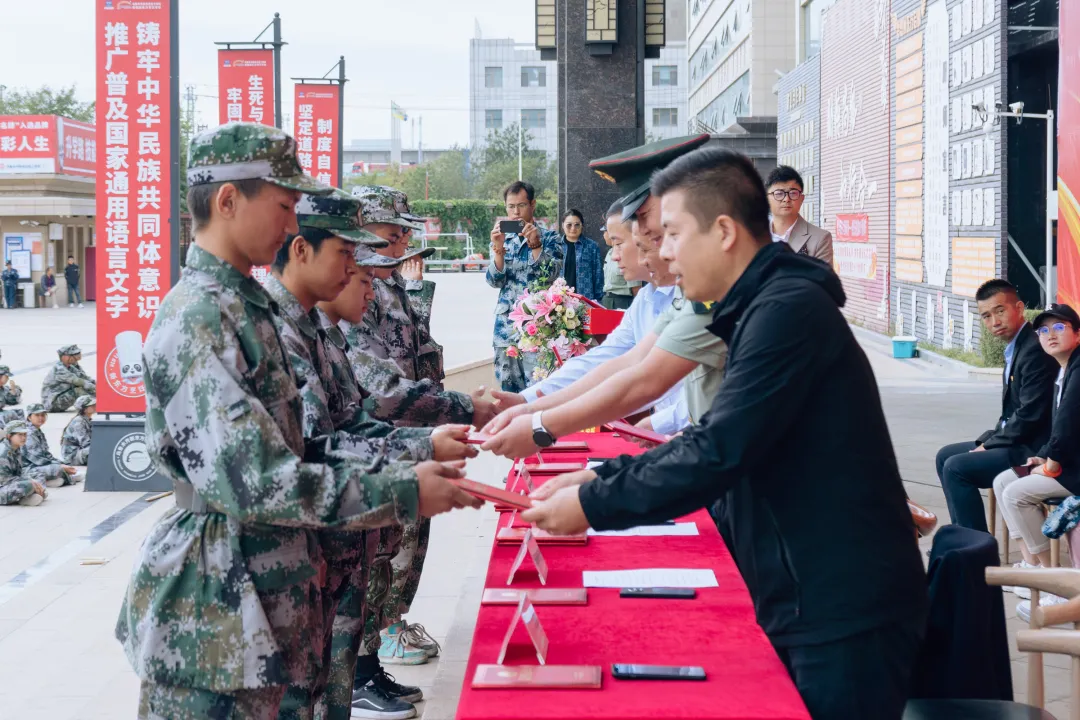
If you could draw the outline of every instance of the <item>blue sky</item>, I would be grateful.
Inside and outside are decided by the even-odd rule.
[[[292,91],[290,76],[321,76],[345,54],[350,82],[346,86],[345,139],[390,137],[390,101],[395,101],[413,116],[424,116],[424,146],[435,147],[468,143],[469,42],[478,19],[485,37],[512,37],[524,43],[533,41],[533,0],[381,0],[279,0],[275,4],[257,0],[182,0],[180,8],[181,94],[186,84],[194,84],[197,96],[197,119],[212,126],[217,120],[215,41],[252,40],[277,12],[282,14],[284,39],[290,44],[283,50],[284,113],[291,114]],[[91,100],[94,93],[94,4],[89,0],[48,0],[44,2],[6,2],[0,27],[0,84],[13,88],[76,84],[81,99]],[[404,126],[403,143],[410,145],[410,125]]]

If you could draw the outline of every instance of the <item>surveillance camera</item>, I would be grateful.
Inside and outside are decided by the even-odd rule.
[[[1009,108],[1013,115],[1019,116],[1023,111],[1025,106],[1025,102],[1019,102],[1009,103]]]

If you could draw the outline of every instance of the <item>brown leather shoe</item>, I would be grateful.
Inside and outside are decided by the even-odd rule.
[[[907,503],[916,527],[917,532],[920,537],[925,537],[931,534],[936,527],[938,520],[936,515],[925,508],[908,499]]]

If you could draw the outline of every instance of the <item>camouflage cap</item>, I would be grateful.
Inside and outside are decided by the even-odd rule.
[[[402,218],[422,226],[414,229],[423,230],[426,218],[413,213],[408,203],[408,198],[407,194],[400,190],[394,189],[391,192],[395,199],[395,206]]]
[[[78,345],[73,344],[60,347],[57,352],[60,357],[67,356],[77,356],[82,354],[82,352]]]
[[[41,403],[34,403],[27,405],[24,412],[28,419],[31,415],[45,413],[47,412],[45,406]]]
[[[0,376],[11,376],[12,374],[9,366],[5,365],[0,365]]]
[[[360,221],[362,225],[377,224],[381,223],[397,225],[412,230],[424,230],[423,223],[405,218],[402,213],[410,214],[407,202],[402,202],[395,194],[394,190],[385,186],[359,186],[352,190],[353,196],[358,199],[361,205]]]
[[[211,129],[192,137],[190,141],[187,174],[189,186],[234,181],[260,179],[288,189],[310,194],[329,194],[331,188],[318,182],[304,172],[298,160],[296,142],[291,136],[276,128],[253,123],[233,122]]]
[[[387,247],[390,242],[370,232],[362,229],[359,224],[360,202],[357,198],[335,187],[330,194],[322,196],[305,195],[297,207],[298,223],[301,228],[310,228],[323,229],[342,239],[371,247]]]
[[[14,434],[28,434],[30,426],[26,421],[20,420],[15,420],[9,422],[3,426],[3,437],[7,438]]]
[[[375,252],[371,247],[363,245],[357,245],[354,255],[358,266],[370,268],[394,268],[400,266],[404,258],[395,258],[381,255]]]
[[[84,395],[77,398],[74,404],[75,411],[80,411],[91,405],[96,405],[96,397],[88,395]]]
[[[403,262],[416,259],[425,259],[436,253],[436,249],[432,247],[411,250],[399,259]]]

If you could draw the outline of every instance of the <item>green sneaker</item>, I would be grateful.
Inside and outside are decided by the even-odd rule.
[[[438,642],[433,639],[422,624],[412,624],[402,620],[404,627],[401,631],[405,636],[406,640],[410,645],[423,649],[427,654],[429,658],[433,658],[439,655],[441,648]]]
[[[423,649],[410,644],[409,639],[404,631],[405,627],[404,622],[400,621],[381,632],[381,643],[378,653],[380,663],[386,665],[418,665],[427,663],[429,659],[428,653]]]

